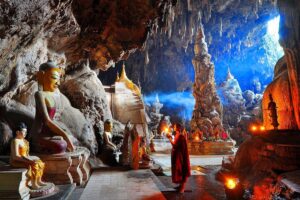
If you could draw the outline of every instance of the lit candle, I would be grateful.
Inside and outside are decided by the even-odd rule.
[[[257,130],[257,126],[253,125],[251,128],[252,131],[256,131]]]
[[[232,189],[236,188],[237,184],[238,184],[238,180],[235,178],[227,178],[226,183],[225,181],[225,185],[227,188],[232,190]]]
[[[166,127],[165,130],[166,133],[170,132],[169,131],[168,127]]]

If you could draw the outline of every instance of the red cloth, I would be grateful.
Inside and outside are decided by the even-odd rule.
[[[38,135],[35,142],[36,144],[36,149],[34,149],[38,152],[43,153],[57,154],[65,152],[67,147],[67,144],[65,140],[56,140],[51,137],[55,136],[57,135],[53,133],[49,127],[44,124],[43,124],[41,132]],[[47,107],[48,114],[51,120],[54,118],[56,112],[56,108],[55,107],[51,108],[52,107]]]
[[[177,134],[175,138],[174,144],[172,150],[171,158],[172,176],[172,181],[175,183],[181,183],[186,182],[187,178],[191,175],[190,168],[190,163],[188,150],[186,138],[181,134]]]

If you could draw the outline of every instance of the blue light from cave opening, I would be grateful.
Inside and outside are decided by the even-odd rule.
[[[279,33],[278,35],[280,17],[278,16],[268,21],[266,29],[261,31],[265,31],[261,40],[257,46],[247,47],[242,48],[240,53],[231,51],[229,54],[224,54],[220,59],[216,60],[213,54],[212,59],[216,68],[215,73],[216,83],[218,87],[226,78],[228,67],[230,68],[231,72],[238,81],[241,87],[242,91],[251,90],[257,93],[263,93],[264,88],[272,81],[275,63],[284,55],[282,48],[279,44]],[[164,104],[162,112],[170,115],[177,116],[177,119],[191,120],[195,102],[192,91],[185,91],[183,92],[170,92],[170,93],[154,92],[143,97],[146,104],[150,105],[155,101],[157,93],[158,93],[160,102]],[[186,67],[192,67],[190,58],[190,63],[186,63]],[[195,74],[191,74],[192,79]],[[234,57],[231,55],[237,55]]]
[[[280,16],[278,16],[268,21],[267,26],[267,34],[273,38],[274,38],[275,41],[278,41],[279,39],[279,28]],[[277,47],[280,46],[279,44]]]
[[[156,95],[158,95],[160,103],[164,105],[161,111],[161,113],[168,115],[171,115],[171,118],[172,122],[178,122],[189,121],[192,117],[192,115],[195,103],[195,100],[191,92],[192,91],[185,91],[183,92],[172,92],[170,93],[154,92],[145,96],[144,95],[144,100],[147,105],[149,106],[154,102],[156,101]]]
[[[238,81],[242,90],[243,91],[247,90],[251,90],[257,93],[263,93],[264,88],[273,80],[274,67],[276,63],[284,54],[283,50],[278,41],[280,36],[279,35],[279,26],[280,16],[278,16],[268,21],[265,29],[261,30],[265,32],[257,35],[263,35],[259,41],[255,41],[255,45],[247,47],[241,44],[240,52],[233,48],[232,50],[218,58],[215,58],[212,54],[212,59],[214,63],[216,68],[216,72],[215,76],[217,85],[220,85],[226,78],[228,67],[231,72]],[[257,87],[257,85],[261,85],[261,88]]]

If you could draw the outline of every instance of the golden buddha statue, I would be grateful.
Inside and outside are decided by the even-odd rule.
[[[57,125],[54,121],[55,116],[60,114],[59,111],[62,110],[62,105],[60,97],[60,93],[58,87],[60,83],[61,69],[51,61],[47,61],[49,62],[41,64],[39,70],[37,74],[37,78],[39,86],[39,91],[35,92],[36,108],[36,114],[31,134],[34,145],[34,151],[41,153],[48,153],[53,154],[64,153],[67,149],[70,151],[74,151],[74,146],[70,138],[66,132]]]
[[[29,155],[29,142],[25,139],[27,132],[27,128],[25,124],[24,123],[20,123],[18,127],[16,132],[16,136],[11,143],[10,165],[13,167],[23,168],[23,167],[28,169],[27,176],[28,178],[26,184],[29,187],[35,190],[47,185],[47,183],[44,183],[42,180],[43,173],[45,165],[38,157]],[[31,185],[29,185],[29,182],[31,182]]]
[[[112,132],[111,134],[113,126],[113,125],[111,121],[110,120],[106,120],[104,124],[104,133],[103,135],[105,148],[110,149],[112,151],[116,151],[117,149],[116,145],[112,142]]]
[[[127,77],[125,69],[125,64],[123,63],[122,67],[122,71],[120,76],[121,77],[117,78],[116,82],[121,82],[125,83],[126,87],[132,91],[134,93],[139,96],[141,96],[141,92],[138,86],[136,85]]]
[[[110,120],[106,120],[104,123],[103,143],[102,152],[100,157],[104,163],[113,166],[118,165],[117,160],[117,156],[116,151],[117,153],[117,148],[116,144],[113,143],[112,140],[113,135],[112,134],[113,125],[111,121]]]

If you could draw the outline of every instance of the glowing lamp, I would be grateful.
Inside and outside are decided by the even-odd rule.
[[[265,131],[265,127],[264,126],[260,126],[260,131]]]
[[[251,128],[252,131],[256,131],[257,130],[257,126],[253,125]]]
[[[197,141],[199,141],[199,136],[196,136],[195,139]]]
[[[165,132],[168,133],[169,131],[169,129],[167,128],[165,128]]]
[[[228,189],[232,190],[235,189],[238,183],[238,180],[235,178],[228,178],[225,183],[225,185]]]

